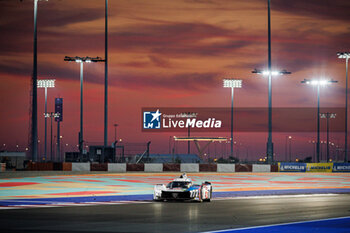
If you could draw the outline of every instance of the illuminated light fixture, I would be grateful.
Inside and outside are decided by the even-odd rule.
[[[79,148],[80,154],[83,154],[84,153],[83,146],[83,141],[84,143],[83,136],[83,64],[85,63],[100,62],[104,62],[106,61],[99,57],[92,58],[92,57],[85,56],[87,57],[80,57],[76,56],[74,57],[65,56],[64,59],[64,61],[73,62],[71,61],[75,62],[80,63],[80,123],[79,142]]]
[[[291,72],[284,70],[280,70],[282,71],[271,71],[271,73],[272,76],[283,75],[287,74],[291,74]],[[256,69],[255,68],[252,72],[252,73],[261,74],[264,76],[268,76],[270,73],[268,70],[264,70],[264,71]]]
[[[226,88],[241,88],[242,86],[242,80],[230,79],[224,79],[223,82],[223,87]]]
[[[304,84],[309,84],[315,86],[317,86],[317,142],[316,147],[317,151],[316,156],[317,154],[317,161],[315,162],[319,162],[320,160],[320,88],[321,86],[325,86],[328,84],[336,83],[339,81],[333,80],[329,80],[321,79],[317,80],[304,79],[304,80],[300,82]]]
[[[323,86],[334,83],[335,83],[339,82],[335,80],[324,80],[326,79],[317,80],[303,79],[305,80],[301,81],[301,83],[314,85],[315,86]]]
[[[47,121],[46,117],[47,113],[47,88],[54,88],[55,86],[55,79],[44,79],[42,80],[37,80],[37,88],[45,88],[45,114],[44,112],[45,120],[45,148],[44,146],[45,154],[45,159],[47,155]]]
[[[331,142],[329,140],[329,119],[333,119],[336,118],[336,113],[333,113],[327,112],[325,113],[320,113],[320,118],[326,118],[327,122],[326,120],[327,136],[327,155],[326,157],[328,162],[329,158],[330,152],[329,146]]]
[[[99,57],[93,57],[95,58],[87,56],[85,57],[79,57],[77,56],[73,57],[65,56],[64,61],[74,61],[78,63],[87,62],[87,63],[96,62],[105,62],[105,60]]]
[[[349,59],[350,57],[350,52],[338,52],[337,54],[338,58],[343,59]]]
[[[344,157],[344,162],[348,162],[348,158],[347,154],[348,148],[348,63],[350,56],[350,52],[338,52],[337,54],[339,59],[345,59],[346,67],[346,76],[345,81],[346,79],[345,96],[345,120],[344,131],[345,135],[344,140],[345,138],[344,149],[345,154]]]
[[[48,79],[46,80],[37,80],[37,87],[40,88],[54,88],[55,86],[55,79]]]
[[[242,80],[234,79],[224,79],[223,82],[223,87],[226,88],[231,88],[231,138],[230,142],[231,146],[231,156],[233,156],[233,141],[232,143],[233,137],[233,112],[234,94],[234,88],[242,88]]]
[[[268,58],[269,56],[268,65],[268,70],[263,71],[256,69],[253,70],[252,73],[259,74],[261,74],[268,77],[268,128],[267,149],[267,159],[268,163],[272,163],[273,161],[274,154],[273,150],[272,131],[272,77],[275,76],[280,75],[291,74],[291,72],[285,70],[277,71],[272,71],[271,68],[271,46],[270,25],[270,1],[268,1],[268,17],[269,15],[268,24],[268,41],[269,39],[268,45],[269,49],[268,50]]]

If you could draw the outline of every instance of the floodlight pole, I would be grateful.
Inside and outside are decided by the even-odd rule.
[[[335,118],[336,114],[335,113],[325,112],[327,113],[322,113],[320,114],[321,118],[326,118],[326,122],[327,134],[327,162],[329,162],[329,119],[331,118]]]
[[[45,114],[44,112],[45,120],[45,144],[44,149],[45,153],[44,157],[46,162],[47,156],[47,87],[45,87]]]
[[[344,160],[346,162],[348,162],[348,158],[347,154],[348,148],[347,144],[348,140],[347,138],[348,134],[348,125],[347,127],[348,119],[348,64],[349,56],[347,56],[346,61],[346,97],[345,106],[346,104],[345,113],[345,151],[344,149],[345,153]]]
[[[347,162],[348,160],[347,151],[348,153],[348,61],[350,57],[350,52],[337,52],[338,58],[345,58],[346,60],[346,78],[345,97],[345,130],[344,128],[345,138],[344,151],[345,153],[344,158],[344,162]]]
[[[317,162],[320,162],[320,85],[317,85],[317,141],[316,150]]]
[[[347,144],[348,140],[347,138],[348,134],[348,125],[347,127],[348,119],[348,64],[349,56],[347,56],[346,61],[346,98],[345,96],[346,100],[345,102],[346,107],[345,112],[345,154],[344,158],[345,162],[348,162],[348,158],[347,154],[348,148]]]
[[[231,140],[230,147],[231,151],[230,151],[232,158],[233,156],[233,105],[234,101],[233,103],[234,99],[234,89],[235,88],[231,87],[231,136],[230,134]]]
[[[224,83],[223,83],[225,88],[229,87],[230,89],[231,87],[231,135],[230,137],[231,151],[230,155],[233,156],[233,110],[234,92],[234,88],[241,88],[242,86],[242,80],[228,79],[223,79]]]
[[[83,152],[83,65],[84,61],[80,62],[80,124],[79,141],[79,149],[81,155]]]
[[[45,90],[45,110],[44,114],[45,122],[45,136],[44,140],[45,142],[44,147],[45,151],[44,152],[44,156],[45,160],[46,160],[48,156],[47,151],[47,117],[49,117],[47,111],[47,89],[50,87],[54,87],[54,81],[55,80],[37,80],[37,86],[35,87],[44,88]],[[52,85],[51,83],[50,85],[51,81],[53,81]]]
[[[268,73],[269,71],[268,78],[268,131],[267,152],[267,162],[271,164],[273,161],[273,152],[272,131],[272,82],[271,61],[271,23],[270,4],[270,0],[268,0]]]
[[[104,60],[99,57],[91,58],[93,57],[73,57],[65,56],[64,61],[74,61],[78,63],[82,63],[80,65],[80,123],[79,142],[79,150],[81,155],[83,152],[83,141],[84,143],[83,136],[83,63],[86,62],[90,63],[93,62],[105,62],[105,60]]]
[[[105,93],[104,100],[105,104],[104,109],[104,147],[107,147],[108,139],[108,127],[107,129],[108,121],[108,0],[105,0],[105,89]]]
[[[38,155],[38,136],[37,115],[37,6],[38,0],[34,0],[34,31],[33,35],[34,39],[33,48],[34,51],[33,56],[33,64],[32,85],[32,92],[33,90],[32,97],[32,125],[31,146],[31,153],[32,159],[33,161],[37,161]]]
[[[57,124],[57,153],[56,158],[58,162],[61,162],[61,157],[60,142],[60,122],[58,119]]]
[[[320,86],[323,85],[334,83],[336,83],[339,81],[331,80],[327,80],[329,81],[323,80],[318,80],[311,81],[313,80],[304,79],[301,83],[311,84],[313,85],[317,85],[317,142],[316,151],[317,161],[315,162],[319,162],[320,160]]]
[[[50,153],[51,161],[53,161],[53,139],[52,141],[53,137],[52,123],[52,119],[54,116],[55,115],[51,112],[50,116],[51,120],[50,118],[51,122],[51,127],[50,131],[51,135],[51,140]]]

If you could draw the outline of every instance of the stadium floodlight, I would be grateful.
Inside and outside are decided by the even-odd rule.
[[[270,164],[273,160],[273,151],[272,132],[272,77],[274,76],[291,74],[292,73],[284,69],[279,71],[273,70],[271,70],[271,53],[270,49],[271,45],[270,38],[270,25],[269,28],[269,68],[266,70],[261,70],[255,69],[251,72],[255,74],[260,74],[268,77],[268,131],[267,152],[267,160]],[[269,21],[270,23],[270,19],[269,17]]]
[[[104,62],[106,61],[99,57],[87,57],[89,56],[83,57],[79,57],[77,56],[73,57],[65,56],[64,61],[80,63],[80,123],[79,142],[79,150],[81,155],[83,152],[83,65],[86,61],[86,63],[99,62]]]
[[[51,130],[50,128],[51,135],[50,146],[51,144],[50,149],[50,160],[47,161],[54,161],[53,156],[53,137],[52,139],[53,135],[52,124],[52,119],[54,118],[58,118],[60,117],[60,113],[50,112],[52,113],[46,113],[45,116],[45,121],[47,117],[48,118],[51,118]],[[47,160],[47,158],[44,159]]]
[[[338,57],[338,58],[343,59],[349,59],[350,57],[350,52],[339,52],[337,53]]]
[[[47,154],[47,117],[46,119],[47,111],[47,88],[54,88],[55,86],[55,79],[44,79],[42,80],[37,80],[37,88],[44,88],[45,90],[45,114],[44,112],[45,120],[45,146],[44,144],[45,150],[45,154],[44,156],[46,160]]]
[[[308,79],[304,79],[301,83],[310,85],[317,86],[317,141],[316,150],[317,162],[321,161],[320,160],[320,89],[321,85],[323,87],[329,84],[335,83],[339,82],[338,81],[330,79],[316,79],[312,80]]]
[[[346,77],[345,100],[345,126],[344,133],[345,131],[345,136],[344,153],[345,151],[344,161],[347,162],[348,160],[347,152],[348,150],[347,142],[348,130],[348,125],[347,127],[348,119],[348,98],[348,63],[350,56],[350,52],[338,52],[337,54],[339,59],[345,59],[346,61]]]
[[[82,63],[85,62],[89,63],[94,62],[105,62],[105,60],[99,57],[93,57],[95,58],[87,56],[85,57],[79,57],[77,56],[73,57],[65,56],[64,61],[74,61],[78,63]]]
[[[336,117],[336,113],[331,113],[327,112],[325,113],[320,113],[320,118],[326,118],[326,122],[327,134],[327,154],[326,159],[327,157],[327,162],[331,161],[330,160],[329,155],[329,143],[330,145],[329,138],[329,119],[334,119]]]
[[[55,79],[47,79],[45,80],[37,80],[37,87],[40,88],[51,88],[55,87]]]
[[[228,88],[241,88],[242,86],[242,80],[230,79],[224,79],[223,82],[223,87]]]
[[[230,139],[231,151],[231,156],[233,156],[233,112],[234,94],[234,88],[242,88],[242,80],[232,79],[224,79],[223,82],[223,87],[226,88],[231,88],[231,135]]]
[[[251,72],[257,74],[262,74],[264,76],[269,76],[270,73],[272,77],[273,76],[284,75],[291,74],[291,72],[287,71],[284,69],[285,70],[275,71],[271,71],[271,72],[267,70],[261,70],[255,69]]]
[[[32,98],[31,103],[32,107],[31,116],[31,157],[33,161],[37,161],[38,159],[38,134],[37,113],[37,15],[38,1],[41,1],[39,0],[35,0],[33,1],[34,7],[33,6],[34,14],[34,20],[33,41],[33,61],[32,86]]]

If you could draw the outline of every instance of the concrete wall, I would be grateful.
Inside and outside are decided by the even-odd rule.
[[[159,163],[153,163],[147,164],[148,163],[144,164],[144,171],[147,172],[163,172],[163,164]]]
[[[235,164],[217,164],[217,172],[225,172],[223,173],[227,172],[227,173],[231,172],[235,172]]]
[[[72,163],[72,171],[90,171],[90,163]]]
[[[125,163],[108,163],[108,172],[126,172],[126,167],[127,167]]]
[[[180,171],[183,172],[199,172],[199,164],[193,163],[188,163],[184,164],[181,164],[180,167]]]
[[[253,164],[252,171],[253,172],[271,172],[271,165],[261,164]]]

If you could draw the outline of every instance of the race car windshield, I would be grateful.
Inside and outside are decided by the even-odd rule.
[[[188,188],[190,184],[190,182],[179,182],[175,181],[168,184],[169,189],[170,188]]]

